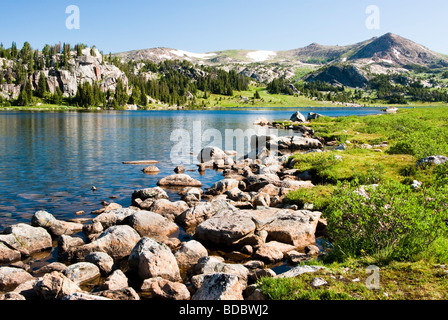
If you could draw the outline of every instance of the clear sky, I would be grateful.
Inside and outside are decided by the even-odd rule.
[[[8,48],[14,40],[20,49],[25,41],[30,42],[33,48],[42,49],[45,43],[52,44],[60,42],[94,44],[106,53],[157,47],[166,47],[201,53],[229,49],[286,50],[299,48],[314,42],[326,45],[343,45],[352,44],[391,32],[412,40],[438,52],[448,54],[448,1],[444,0],[307,0],[112,0],[0,0],[0,41]],[[380,29],[370,29],[366,27],[366,9],[370,4],[380,8]],[[68,5],[76,5],[79,9],[79,29],[67,30],[66,21],[70,14],[65,13]]]

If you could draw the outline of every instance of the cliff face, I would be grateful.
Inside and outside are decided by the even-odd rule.
[[[98,50],[94,49],[94,55],[91,55],[90,49],[87,48],[82,51],[83,55],[78,57],[75,52],[71,52],[71,57],[68,63],[68,68],[60,67],[56,68],[56,61],[60,61],[60,55],[54,56],[50,67],[42,70],[36,70],[30,77],[30,81],[34,91],[37,86],[42,71],[45,76],[47,81],[48,92],[55,93],[58,87],[62,91],[63,95],[67,97],[76,95],[78,85],[88,81],[90,84],[97,83],[101,90],[105,92],[108,90],[115,91],[118,79],[121,79],[126,88],[128,85],[128,80],[125,74],[118,67],[102,61],[102,57]],[[0,86],[0,95],[6,99],[16,99],[20,92],[20,84],[2,83]],[[9,73],[14,77],[13,66],[14,62],[10,60],[0,59],[0,66],[4,66],[1,70],[4,74]]]

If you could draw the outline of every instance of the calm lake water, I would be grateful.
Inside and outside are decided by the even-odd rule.
[[[193,126],[199,123],[201,132],[210,129],[217,129],[224,134],[225,129],[255,129],[253,122],[261,116],[271,120],[279,120],[288,119],[296,109],[245,110],[207,111],[145,111],[75,112],[46,112],[4,111],[0,112],[0,232],[7,226],[21,222],[30,223],[31,216],[38,210],[46,210],[60,219],[74,218],[77,211],[85,211],[87,217],[93,211],[102,207],[101,201],[116,202],[124,206],[130,206],[132,192],[140,188],[155,187],[158,180],[173,173],[175,167],[170,158],[170,154],[177,141],[170,141],[171,133],[177,129],[185,129],[193,136]],[[364,108],[338,108],[298,109],[306,116],[308,112],[316,112],[329,116],[364,115],[381,113],[380,109]],[[207,170],[202,177],[197,170],[197,161],[185,166],[187,170],[195,170],[186,173],[203,182],[205,188],[223,178],[219,172]],[[131,160],[156,160],[160,173],[156,175],[146,175],[141,171],[146,165],[125,165],[121,162]],[[174,201],[177,197],[176,193],[169,193]],[[284,130],[280,135],[294,134]],[[207,145],[209,141],[204,140],[202,146]],[[91,191],[92,186],[97,188],[96,192]],[[196,155],[190,155],[191,159],[195,159]]]

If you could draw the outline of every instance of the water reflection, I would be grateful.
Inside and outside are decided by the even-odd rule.
[[[262,116],[269,120],[288,119],[294,110],[276,110],[200,111],[185,111],[91,112],[21,112],[7,111],[0,114],[0,231],[7,225],[19,222],[29,222],[32,215],[38,210],[43,209],[62,219],[74,218],[77,211],[84,211],[88,213],[101,207],[101,201],[114,197],[114,201],[129,207],[131,194],[134,189],[155,186],[158,180],[165,176],[172,174],[175,166],[170,159],[170,152],[176,142],[170,141],[170,136],[174,129],[187,129],[193,139],[193,122],[201,122],[201,134],[208,129],[219,129],[224,137],[225,129],[254,129],[253,122]],[[214,171],[207,171],[201,175],[197,170],[196,163],[186,166],[186,173],[203,182],[204,187],[208,187],[222,177]],[[379,109],[353,108],[330,108],[318,110],[322,114],[332,116],[359,114],[379,113]],[[161,171],[155,175],[146,175],[141,171],[146,165],[122,165],[123,160],[158,160],[157,166]],[[196,161],[196,154],[191,154],[191,159]],[[92,185],[98,188],[94,193],[91,189]],[[175,200],[177,193],[170,193]],[[281,134],[292,134],[288,131]]]

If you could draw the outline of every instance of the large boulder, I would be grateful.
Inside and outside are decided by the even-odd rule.
[[[133,214],[128,217],[122,222],[130,226],[138,232],[142,237],[149,236],[168,236],[178,231],[179,227],[175,223],[161,215],[150,211],[140,210],[142,211],[137,211]]]
[[[260,246],[255,253],[254,258],[259,259],[268,263],[273,263],[281,261],[284,257],[286,253],[295,249],[297,247],[283,243],[275,241],[270,241]]]
[[[246,285],[247,283],[249,271],[247,268],[240,264],[226,263],[215,257],[208,256],[202,258],[198,260],[198,263],[194,267],[194,274],[202,274],[225,273],[232,274],[237,276],[242,285]]]
[[[132,200],[134,205],[136,204],[134,200],[139,199],[142,201],[149,199],[153,201],[160,199],[169,199],[169,197],[165,191],[161,188],[159,187],[156,187],[152,188],[140,189],[133,192],[132,196]]]
[[[88,255],[87,255],[85,259],[87,263],[88,262],[95,264],[99,269],[102,274],[109,274],[112,270],[114,266],[114,262],[113,258],[108,255],[107,253],[103,252],[93,252]]]
[[[214,215],[214,216],[200,224],[196,229],[195,238],[214,245],[230,247],[242,242],[240,240],[246,236],[253,235],[256,229],[256,225],[251,218],[239,213],[238,211],[226,210]]]
[[[437,156],[433,156],[427,157],[418,161],[417,166],[421,166],[425,164],[438,165],[442,164],[448,161],[448,157],[439,155]]]
[[[214,273],[212,274],[206,274],[201,276],[202,280],[200,282],[201,284],[199,289],[195,293],[190,300],[244,300],[242,295],[244,287],[239,281],[237,276],[232,274],[220,273]]]
[[[202,187],[202,183],[199,181],[185,174],[175,174],[167,177],[163,178],[157,182],[158,187],[159,186],[172,187]]]
[[[236,211],[238,209],[228,203],[224,200],[217,200],[210,202],[203,202],[196,205],[190,208],[182,213],[177,217],[176,216],[175,222],[185,229],[188,233],[193,233],[196,226],[218,213],[224,210],[232,210]]]
[[[10,267],[0,267],[0,291],[10,291],[14,289],[21,284],[30,280],[34,279],[34,277],[23,269]]]
[[[5,244],[1,242],[0,243],[0,263],[7,263],[19,260],[21,259],[21,255],[20,251],[16,250],[11,248]]]
[[[79,232],[83,230],[83,225],[79,223],[69,222],[58,220],[51,214],[45,211],[36,211],[31,220],[31,225],[35,227],[40,227],[44,228],[52,234],[52,235],[57,236],[64,235],[62,234],[71,235]]]
[[[311,138],[306,138],[297,136],[293,136],[289,149],[292,151],[303,150],[322,149],[323,147],[322,143],[319,140]]]
[[[55,271],[50,273],[46,274],[35,283],[34,288],[38,295],[45,300],[50,300],[61,299],[66,296],[78,292],[82,291],[76,283],[72,281],[63,274],[59,272]]]
[[[232,179],[223,179],[223,180],[216,182],[212,187],[207,190],[206,194],[217,195],[222,194],[233,189],[234,188],[238,188],[240,182],[238,180]]]
[[[112,210],[102,213],[93,219],[92,222],[93,224],[97,223],[101,223],[102,226],[105,231],[108,228],[117,224],[121,224],[124,219],[129,216],[136,213],[138,211],[130,208],[120,208]]]
[[[198,260],[204,257],[208,256],[208,252],[206,248],[199,242],[195,240],[191,240],[182,244],[178,251],[174,254],[177,261],[179,268],[183,269],[187,269],[197,264]]]
[[[117,269],[108,277],[105,280],[101,285],[100,288],[102,290],[120,290],[129,287],[128,279],[124,273],[119,269]]]
[[[63,272],[64,275],[78,285],[88,282],[100,277],[100,271],[98,267],[94,264],[89,262],[80,262],[71,265],[66,268]]]
[[[221,149],[217,147],[209,146],[204,148],[203,148],[197,157],[198,161],[201,163],[214,162],[220,160],[224,160],[228,157],[226,153]]]
[[[26,224],[20,223],[5,228],[4,234],[0,235],[0,243],[6,244],[9,248],[17,251],[21,253],[22,257],[47,249],[52,247],[52,240],[51,236],[44,228],[38,227],[33,227]]]
[[[83,260],[88,255],[93,252],[104,252],[111,256],[114,259],[122,259],[130,255],[132,250],[141,238],[137,231],[127,225],[119,225],[117,226],[112,226],[105,231],[94,241],[88,244],[79,247],[71,248],[71,253],[75,258]]]
[[[161,277],[167,280],[177,282],[181,280],[179,268],[175,257],[169,247],[150,238],[144,237],[137,244],[133,249],[128,259],[130,267],[137,270],[140,278],[144,280],[145,279],[156,277]]]
[[[160,277],[155,277],[157,278],[146,279],[143,284],[141,290],[150,294],[151,298],[155,299],[172,300],[190,300],[190,292],[186,286],[182,283],[169,281]]]
[[[291,116],[290,120],[293,122],[302,122],[302,123],[307,121],[304,115],[303,115],[298,111],[296,112]]]
[[[155,201],[154,201],[152,205],[150,206],[149,211],[159,214],[171,221],[174,221],[176,217],[180,215],[183,212],[190,208],[189,207],[186,202],[182,201],[180,201],[172,202],[166,199],[159,199]]]
[[[305,248],[308,245],[315,243],[315,234],[318,222],[322,212],[313,212],[305,210],[291,212],[285,211],[279,213],[275,220],[265,226],[264,230],[268,232],[268,237],[272,240],[292,245],[301,249]]]

